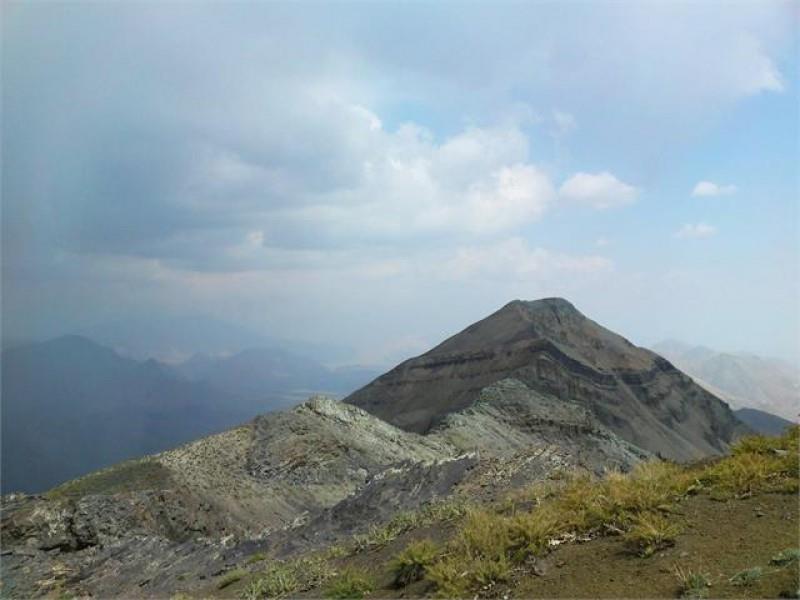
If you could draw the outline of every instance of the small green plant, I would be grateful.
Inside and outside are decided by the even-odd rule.
[[[674,572],[679,584],[680,597],[690,599],[699,599],[708,597],[708,589],[711,584],[708,575],[700,572],[689,569],[684,569],[679,566],[675,566]]]
[[[223,589],[227,587],[240,580],[247,575],[247,571],[240,569],[235,569],[228,572],[221,576],[217,583],[217,589]]]
[[[738,587],[748,587],[754,584],[760,580],[763,574],[763,569],[760,567],[755,567],[746,569],[739,572],[729,579],[731,584]]]
[[[800,548],[790,548],[784,550],[772,557],[770,564],[778,566],[785,566],[796,562],[800,562]]]
[[[248,557],[245,564],[252,564],[258,562],[264,561],[267,557],[265,553],[261,552],[257,552]]]
[[[266,598],[278,598],[294,592],[298,590],[300,586],[296,572],[292,564],[280,563],[276,563],[269,566],[266,570],[263,575],[252,581],[246,587],[242,594],[242,598],[246,600],[260,600]]]
[[[447,556],[430,566],[426,573],[426,579],[435,585],[438,596],[444,598],[460,598],[473,596],[476,589],[488,589],[498,583],[508,581],[511,575],[511,566],[505,556],[493,558],[477,557],[466,559],[462,556]]]
[[[346,546],[337,544],[329,547],[324,553],[324,556],[329,559],[342,558],[349,555],[349,550]]]
[[[431,540],[421,540],[410,544],[399,554],[394,558],[390,565],[394,578],[394,584],[398,587],[403,587],[420,580],[425,576],[427,570],[435,561],[439,553],[438,547]]]
[[[631,528],[625,535],[625,542],[632,551],[642,557],[648,557],[660,550],[674,545],[676,536],[680,531],[679,527],[660,514],[654,513],[645,513],[635,517]]]
[[[374,589],[374,585],[370,577],[365,573],[351,569],[342,573],[337,577],[331,581],[325,591],[325,597],[335,600],[361,599]]]
[[[459,557],[451,556],[446,556],[429,567],[426,571],[426,579],[435,585],[437,596],[444,598],[463,598],[469,595],[471,580],[467,578],[468,572]]]

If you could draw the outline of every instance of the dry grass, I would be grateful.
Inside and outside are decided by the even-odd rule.
[[[430,540],[420,540],[410,544],[399,554],[395,558],[390,565],[396,587],[404,587],[423,578],[428,568],[435,563],[440,553],[439,547]]]
[[[744,439],[733,447],[731,455],[708,465],[684,466],[662,461],[641,463],[630,474],[612,473],[601,479],[584,474],[565,475],[555,487],[552,482],[515,495],[501,510],[469,509],[461,531],[448,543],[441,558],[427,569],[427,578],[435,584],[440,595],[447,597],[461,597],[484,591],[508,579],[514,566],[523,568],[530,557],[545,554],[557,538],[572,535],[624,534],[627,545],[639,556],[646,557],[674,543],[680,530],[670,519],[671,509],[687,495],[706,492],[714,496],[739,497],[758,492],[784,492],[797,490],[798,474],[798,440],[800,428],[795,427],[779,438],[756,436]],[[705,575],[679,569],[675,574],[682,583],[682,593],[688,597],[702,597],[707,593],[708,581]],[[515,511],[523,500],[536,505],[528,511]]]
[[[656,513],[643,513],[635,518],[632,526],[625,536],[625,542],[632,551],[642,557],[648,557],[660,550],[674,545],[676,536],[680,533],[680,528],[663,515]]]

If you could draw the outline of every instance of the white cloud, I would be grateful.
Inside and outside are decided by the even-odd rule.
[[[699,181],[692,190],[692,196],[701,197],[726,195],[730,195],[737,192],[737,187],[731,184],[723,185],[708,181]]]
[[[466,279],[475,278],[508,280],[513,279],[521,280],[559,277],[571,274],[585,277],[613,271],[613,262],[608,258],[596,255],[582,255],[576,256],[554,252],[540,247],[531,247],[523,238],[513,237],[502,241],[484,245],[461,247],[456,250],[454,255],[442,262],[442,274],[453,279]]]
[[[548,175],[528,159],[529,138],[515,127],[469,128],[437,144],[430,132],[414,124],[405,124],[392,133],[381,129],[363,128],[360,132],[366,139],[354,147],[369,148],[368,152],[352,154],[350,161],[362,164],[361,176],[351,185],[317,193],[309,192],[297,206],[269,216],[266,225],[272,238],[285,240],[291,231],[318,232],[317,239],[327,237],[341,242],[369,239],[382,241],[408,239],[420,236],[474,234],[484,236],[511,232],[541,218],[555,198],[555,191]]]
[[[703,223],[698,223],[694,224],[684,224],[680,229],[675,232],[674,236],[678,238],[684,238],[699,239],[711,237],[717,233],[716,227]]]
[[[559,195],[565,200],[586,205],[596,209],[606,209],[630,204],[635,201],[639,193],[637,188],[621,181],[608,172],[594,174],[579,172],[572,176],[562,184],[559,190]]]

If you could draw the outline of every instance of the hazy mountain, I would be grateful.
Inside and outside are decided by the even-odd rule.
[[[677,459],[685,459],[725,451],[734,435],[745,429],[732,413],[729,407],[653,352],[640,348],[587,318],[564,299],[552,298],[532,302],[514,301],[419,357],[406,361],[345,400],[407,430],[421,432],[429,431],[448,414],[464,408],[474,402],[480,389],[504,377],[517,378],[536,390],[585,405],[607,426],[621,437],[647,450]]]
[[[756,432],[765,435],[781,435],[793,422],[775,415],[755,409],[749,408],[744,408],[733,411],[738,418]]]
[[[263,412],[263,400],[269,397],[274,406],[286,407],[300,402],[313,393],[324,393],[336,396],[342,396],[364,385],[380,373],[377,369],[357,366],[330,369],[312,359],[278,348],[248,348],[231,356],[213,357],[206,354],[197,354],[187,361],[172,367],[190,381],[204,382],[231,395],[243,406],[251,407],[254,413]]]
[[[212,317],[202,316],[168,317],[150,316],[137,318],[131,317],[100,323],[76,332],[111,348],[123,355],[138,359],[154,358],[172,363],[184,361],[195,354],[207,354],[212,356],[231,355],[250,348],[274,347],[325,363],[340,363],[349,357],[349,349],[332,345],[316,344],[280,339],[259,333],[242,326]]]
[[[176,367],[149,360],[138,362],[81,336],[65,336],[48,342],[11,347],[2,353],[2,490],[40,491],[65,480],[121,460],[170,448],[180,443],[235,425],[259,414],[297,404],[314,392],[322,391],[341,396],[366,383],[378,373],[368,369],[331,370],[310,359],[277,349],[250,349],[222,359],[199,355]]]
[[[800,411],[800,370],[789,363],[778,359],[766,358],[748,354],[723,353],[701,346],[693,346],[672,340],[656,344],[653,349],[667,358],[703,386],[735,408],[753,408],[797,422]]]
[[[65,336],[51,341],[8,349],[2,353],[2,489],[6,492],[15,490],[40,491],[65,480],[124,459],[165,449],[188,440],[226,428],[251,416],[232,403],[229,395],[204,384],[182,380],[154,360],[141,362],[121,357],[115,352],[80,336]]]

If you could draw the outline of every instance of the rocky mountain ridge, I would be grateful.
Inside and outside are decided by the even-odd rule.
[[[590,409],[600,422],[623,438],[640,447],[668,458],[683,460],[724,452],[732,439],[744,430],[727,405],[695,383],[666,360],[591,321],[564,299],[549,298],[532,302],[514,301],[424,354],[404,362],[366,386],[344,399],[408,431],[424,432],[430,430],[448,414],[471,404],[483,387],[502,377],[516,378],[534,389],[563,400],[575,401]]]
[[[5,497],[2,524],[4,539],[4,578],[18,594],[38,594],[35,582],[44,580],[56,561],[81,574],[74,589],[101,595],[120,593],[162,595],[174,589],[189,570],[198,581],[246,551],[268,550],[284,552],[327,544],[389,519],[400,511],[416,509],[438,498],[521,486],[558,469],[581,467],[600,472],[608,467],[626,470],[648,455],[615,436],[578,405],[568,405],[532,391],[519,381],[505,380],[487,388],[472,407],[452,415],[428,436],[405,432],[353,406],[323,397],[315,397],[293,410],[259,417],[246,425],[167,452],[117,466],[68,483],[43,496]],[[113,577],[108,573],[110,556],[124,557]]]
[[[20,597],[65,591],[79,595],[157,597],[202,587],[206,580],[235,567],[245,568],[255,552],[279,559],[332,546],[410,511],[420,511],[446,498],[483,502],[565,470],[624,471],[664,450],[671,457],[688,458],[724,452],[731,438],[744,429],[730,414],[730,410],[663,359],[594,324],[561,299],[533,303],[514,302],[418,359],[406,362],[342,403],[319,395],[290,410],[263,415],[239,427],[70,481],[41,496],[4,496],[2,518],[4,592]]]

